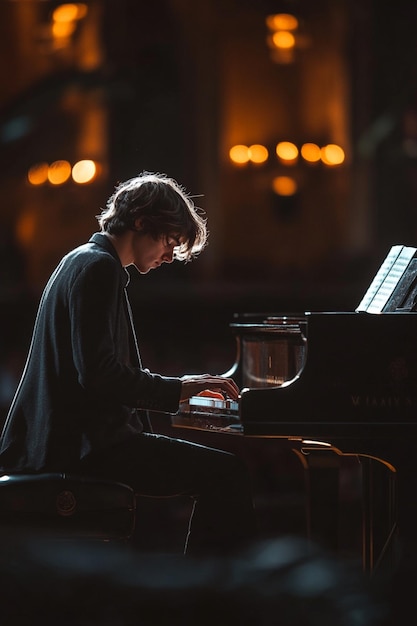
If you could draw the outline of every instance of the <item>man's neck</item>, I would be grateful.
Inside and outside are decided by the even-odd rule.
[[[102,233],[107,237],[108,237],[115,249],[119,257],[122,266],[126,267],[133,263],[132,254],[131,249],[132,251],[131,239],[132,241],[133,232],[127,231],[120,235],[112,235],[108,233]]]

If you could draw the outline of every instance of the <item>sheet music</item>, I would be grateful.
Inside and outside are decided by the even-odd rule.
[[[356,311],[366,311],[372,313],[380,313],[388,301],[415,254],[417,250],[416,248],[397,245],[392,247],[389,253],[380,268]]]

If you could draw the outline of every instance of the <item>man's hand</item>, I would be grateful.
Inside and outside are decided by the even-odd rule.
[[[181,376],[182,386],[180,401],[186,400],[193,396],[194,396],[205,390],[209,390],[219,392],[232,399],[237,400],[239,393],[239,389],[233,379],[220,376],[215,376],[208,374],[202,374],[200,375],[186,375],[182,377]]]

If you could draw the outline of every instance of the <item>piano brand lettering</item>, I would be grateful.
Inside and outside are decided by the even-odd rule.
[[[354,407],[379,408],[394,408],[392,409],[417,406],[416,399],[410,396],[388,396],[366,395],[351,395],[351,402]]]

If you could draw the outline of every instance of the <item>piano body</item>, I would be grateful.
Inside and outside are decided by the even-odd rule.
[[[311,493],[309,514],[311,529],[315,497],[321,499],[323,467],[340,466],[341,459],[355,455],[361,463],[364,496],[363,507],[363,561],[365,570],[373,570],[377,561],[382,558],[397,529],[398,513],[405,519],[417,504],[417,491],[409,496],[410,482],[414,486],[412,474],[414,437],[417,430],[417,280],[417,249],[403,246],[393,246],[357,309],[351,312],[306,312],[301,315],[237,315],[230,328],[236,336],[237,352],[235,364],[226,374],[233,377],[242,389],[238,403],[191,398],[172,419],[173,426],[223,431],[248,437],[281,438],[294,442],[294,449],[310,474],[309,485],[317,484]],[[376,509],[373,495],[377,464],[386,467],[387,482],[384,488],[388,520],[376,555]],[[328,464],[329,453],[336,462]],[[318,467],[320,479],[313,477]]]
[[[298,436],[336,441],[342,439],[349,445],[349,439],[362,438],[387,437],[407,436],[417,424],[417,313],[384,313],[378,314],[356,312],[352,313],[306,313],[304,329],[306,339],[305,362],[295,376],[279,385],[242,389],[239,405],[239,416],[244,434],[264,436]]]

